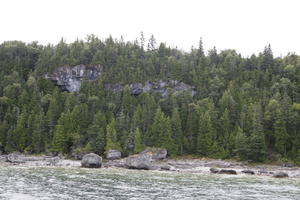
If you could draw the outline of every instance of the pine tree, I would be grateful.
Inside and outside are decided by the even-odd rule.
[[[248,157],[249,159],[254,161],[257,162],[261,162],[265,160],[266,156],[266,147],[265,136],[262,123],[262,111],[260,103],[255,105],[253,105],[253,120],[252,118],[253,123],[252,128],[253,126],[253,130],[250,137],[248,142],[250,151],[249,150]]]
[[[234,151],[238,157],[242,160],[247,160],[248,158],[248,154],[250,150],[249,148],[248,139],[241,128],[239,127],[238,127],[236,136],[235,141],[235,151]]]
[[[106,138],[105,133],[103,129],[104,128],[99,128],[99,130],[98,134],[96,138],[95,145],[96,146],[95,151],[97,153],[100,155],[103,155],[105,150],[106,142]]]
[[[162,124],[164,121],[164,116],[163,111],[162,113],[160,106],[158,109],[157,107],[155,114],[153,122],[150,127],[149,132],[147,134],[148,137],[147,138],[148,146],[159,146],[160,139],[159,137],[160,133],[162,130]]]
[[[207,112],[206,112],[202,114],[200,118],[198,137],[198,144],[197,142],[198,147],[197,149],[199,154],[203,156],[210,156],[212,153],[212,147],[214,142],[215,134],[212,124],[211,118],[209,113]]]
[[[139,129],[137,128],[134,133],[134,153],[136,154],[141,152],[144,148],[142,142],[142,135]]]
[[[135,110],[132,118],[131,129],[132,130],[134,131],[137,127],[138,128],[141,130],[142,129],[144,124],[143,121],[144,121],[143,118],[143,114],[142,109],[140,105],[138,105]]]
[[[56,125],[55,127],[54,134],[52,142],[52,147],[51,151],[56,152],[62,152],[64,153],[68,150],[65,147],[65,146],[67,142],[67,137],[66,137],[63,125]]]
[[[39,153],[44,151],[45,149],[45,124],[44,115],[41,111],[40,113],[35,115],[34,126],[33,132],[32,135],[32,149],[35,153]]]
[[[229,110],[226,108],[223,113],[220,120],[220,125],[221,131],[222,131],[220,135],[222,143],[223,148],[226,150],[228,150],[229,146],[229,141],[231,133],[231,127],[229,114]]]
[[[27,132],[26,131],[26,115],[27,114],[23,113],[19,116],[15,130],[13,132],[13,141],[10,142],[14,143],[13,149],[22,152],[24,151],[26,143]]]
[[[282,155],[285,156],[286,154],[286,149],[288,138],[288,134],[286,128],[286,124],[283,118],[283,114],[279,108],[276,113],[276,119],[274,125],[275,144],[275,147],[278,152]]]
[[[76,137],[76,135],[72,132],[73,130],[73,123],[71,119],[71,114],[69,111],[66,113],[62,113],[58,121],[58,123],[55,127],[53,135],[52,144],[52,148],[50,149],[54,152],[59,153],[68,153],[70,150],[74,142],[74,137]]]
[[[108,151],[113,149],[117,150],[121,150],[121,146],[118,140],[115,126],[115,120],[113,119],[107,126],[106,131],[107,135],[106,136],[106,144],[105,151],[108,152]]]
[[[172,114],[171,123],[172,129],[172,133],[173,131],[172,137],[174,140],[177,146],[179,147],[178,152],[180,152],[180,154],[183,154],[183,144],[184,142],[183,133],[182,129],[180,116],[177,108],[174,108]]]
[[[172,130],[171,123],[169,117],[164,117],[163,115],[163,119],[161,129],[159,133],[159,140],[157,146],[157,147],[166,148],[170,156],[174,156],[177,155],[178,149],[178,147],[175,142],[173,138],[172,137]]]
[[[166,148],[169,153],[169,155],[173,155],[172,156],[177,154],[178,147],[172,137],[172,129],[170,119],[164,115],[164,114],[159,107],[156,111],[153,123],[150,128],[150,133],[151,143],[152,141],[151,146],[157,147]]]

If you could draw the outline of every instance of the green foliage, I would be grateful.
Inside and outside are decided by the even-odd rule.
[[[198,153],[203,156],[211,156],[211,154],[213,151],[213,146],[215,137],[215,133],[213,128],[211,118],[208,112],[206,112],[202,114],[200,118],[199,128],[198,143],[197,142],[198,148]]]
[[[141,152],[142,150],[143,152],[144,147],[142,143],[142,136],[140,130],[137,128],[134,133],[134,153],[136,154]]]
[[[117,136],[115,125],[115,121],[114,119],[107,125],[106,132],[107,132],[106,139],[106,144],[105,151],[107,152],[112,149],[119,150],[121,150],[121,147],[119,142]]]
[[[236,136],[235,141],[235,152],[238,157],[242,160],[247,160],[248,158],[249,147],[248,140],[246,136],[240,127],[238,127]]]
[[[101,154],[110,149],[120,149],[123,155],[140,152],[145,146],[167,148],[169,155],[189,154],[219,158],[237,157],[243,160],[250,160],[258,162],[271,159],[271,155],[280,155],[281,159],[299,160],[300,140],[300,57],[290,53],[286,57],[274,58],[270,44],[259,54],[244,58],[234,50],[225,50],[218,52],[214,46],[206,55],[201,38],[198,48],[192,48],[191,52],[183,52],[164,43],[157,44],[153,35],[147,43],[142,32],[140,41],[128,42],[110,37],[103,40],[89,34],[85,40],[77,40],[67,45],[63,38],[57,45],[40,45],[35,42],[27,44],[19,41],[10,41],[0,44],[0,152],[7,153],[15,151],[32,153],[53,152],[69,154],[77,150]],[[60,66],[72,66],[82,64],[88,66],[101,65],[101,77],[94,81],[82,80],[81,89],[78,93],[62,92],[51,80],[44,78]],[[179,81],[192,86],[196,92],[194,96],[178,90],[187,87],[181,83],[175,87],[175,91],[164,91],[158,83],[154,90],[169,93],[165,97],[155,92],[144,92],[138,95],[131,94],[132,83],[137,85],[145,83],[153,84],[161,81]],[[125,85],[121,92],[109,91],[106,87],[108,83]]]

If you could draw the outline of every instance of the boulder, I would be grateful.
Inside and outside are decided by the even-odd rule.
[[[228,174],[235,175],[238,173],[234,170],[228,169],[222,169],[217,173],[222,174]]]
[[[147,149],[140,153],[141,154],[149,154],[151,155],[153,160],[161,160],[166,158],[167,156],[167,151],[166,149],[158,148],[150,148],[148,149]]]
[[[102,165],[102,157],[101,157],[98,155],[94,153],[91,153],[84,155],[82,159],[81,164],[82,167],[91,168],[100,168]]]
[[[216,173],[215,174],[219,172],[220,170],[216,168],[210,168],[210,172],[212,173]]]
[[[243,173],[253,175],[255,174],[254,171],[250,170],[242,170],[244,171],[240,171]]]
[[[278,178],[283,178],[288,177],[288,174],[284,172],[278,172],[274,174],[273,177]]]
[[[143,169],[147,170],[150,169],[152,160],[152,155],[147,153],[143,153],[145,154],[139,154],[130,156],[126,159],[125,164],[129,169]]]
[[[26,162],[26,158],[24,157],[25,156],[19,153],[12,153],[7,156],[7,161],[13,163],[24,163]]]
[[[7,156],[5,155],[1,155],[0,158],[0,162],[7,162],[8,160],[7,161]]]
[[[106,158],[109,160],[113,160],[122,158],[121,157],[121,152],[117,150],[111,149],[113,150],[109,150],[107,153]]]
[[[290,163],[283,163],[282,166],[285,167],[290,167],[288,168],[294,167],[294,165]]]

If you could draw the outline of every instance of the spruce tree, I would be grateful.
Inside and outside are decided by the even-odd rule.
[[[121,146],[118,140],[115,126],[115,119],[113,119],[107,126],[106,131],[107,135],[106,133],[106,144],[105,151],[108,152],[108,151],[113,149],[117,150],[121,150]]]
[[[139,129],[137,127],[134,133],[134,153],[136,154],[141,152],[144,148],[142,142],[142,135]]]
[[[288,138],[288,134],[286,128],[286,124],[283,118],[283,114],[279,108],[276,113],[276,119],[274,125],[275,144],[275,147],[278,152],[283,156],[286,156],[286,149]]]
[[[248,154],[250,150],[249,148],[248,139],[241,128],[239,127],[238,126],[235,141],[235,152],[239,159],[243,160],[247,160],[248,158]]]
[[[211,118],[209,113],[207,112],[206,112],[201,115],[199,124],[198,141],[197,143],[198,147],[197,149],[199,154],[203,156],[209,156],[211,155],[213,150],[212,147],[214,142],[215,136],[215,132],[213,128]]]
[[[172,138],[174,138],[174,140],[177,146],[179,147],[178,152],[180,152],[180,154],[183,154],[183,146],[184,142],[183,133],[182,129],[180,116],[178,110],[178,108],[174,108],[172,114],[171,122],[172,130]]]
[[[99,130],[98,134],[96,138],[95,144],[96,148],[95,146],[95,152],[99,154],[99,155],[103,155],[105,150],[106,142],[106,138],[105,133],[103,128],[99,128]]]

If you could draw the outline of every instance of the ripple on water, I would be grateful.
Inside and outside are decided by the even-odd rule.
[[[130,199],[134,200],[163,199],[181,199],[185,200],[192,199],[241,199],[245,200],[260,199],[299,199],[300,193],[300,179],[275,179],[271,177],[253,176],[239,176],[186,173],[168,172],[139,171],[119,169],[86,169],[74,168],[70,169],[58,168],[36,168],[0,167],[0,182],[5,184],[0,185],[0,199],[18,199],[22,200],[33,199],[41,199],[45,200],[60,199],[64,200],[75,199],[116,199],[121,200]]]

